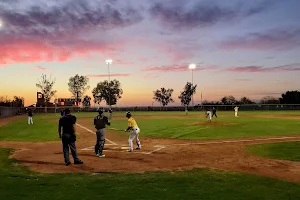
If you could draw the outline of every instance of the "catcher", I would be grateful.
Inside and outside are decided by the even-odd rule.
[[[128,131],[132,130],[132,132],[129,137],[129,152],[132,152],[133,150],[133,142],[132,142],[136,137],[136,143],[137,145],[136,150],[140,150],[141,149],[141,145],[140,141],[138,137],[140,132],[140,130],[136,122],[132,117],[131,112],[127,112],[126,115],[126,116],[128,119],[128,128],[124,131],[126,132],[130,132]]]

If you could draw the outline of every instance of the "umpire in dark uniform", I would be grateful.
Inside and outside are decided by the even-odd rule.
[[[95,151],[95,155],[99,157],[105,157],[105,155],[103,153],[104,146],[105,142],[106,130],[106,125],[110,125],[111,124],[106,116],[104,116],[104,111],[102,108],[97,110],[99,114],[94,118],[94,125],[96,129],[96,140]]]
[[[64,112],[65,115],[60,118],[59,123],[59,127],[58,131],[59,133],[59,137],[62,139],[63,149],[65,164],[67,166],[71,164],[69,157],[69,147],[70,149],[74,160],[74,164],[82,164],[83,162],[78,157],[77,151],[76,148],[76,133],[75,135],[76,130],[75,126],[76,122],[76,117],[70,114],[70,109],[66,108]],[[61,132],[62,129],[62,134]]]
[[[217,112],[215,107],[213,107],[212,110],[212,118],[214,115],[217,119],[218,118],[216,112]]]

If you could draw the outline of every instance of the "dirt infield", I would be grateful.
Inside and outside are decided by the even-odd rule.
[[[108,130],[105,151],[106,158],[99,158],[94,156],[93,151],[95,140],[94,130],[91,122],[91,118],[82,118],[78,120],[78,126],[77,130],[80,134],[80,138],[77,142],[77,147],[80,159],[84,160],[84,164],[79,166],[73,165],[69,166],[65,166],[63,160],[62,146],[61,142],[30,143],[18,142],[0,142],[0,147],[14,148],[16,150],[12,156],[18,160],[21,164],[28,166],[31,170],[44,173],[57,173],[80,172],[84,173],[117,172],[140,173],[148,171],[163,171],[180,170],[196,168],[211,168],[239,172],[243,172],[292,181],[300,182],[300,163],[287,161],[282,161],[257,157],[248,154],[244,151],[244,147],[251,144],[268,143],[282,141],[300,141],[300,136],[282,137],[241,139],[197,141],[191,140],[144,138],[141,133],[142,150],[136,150],[131,153],[127,152],[128,141],[128,136],[121,136]],[[226,126],[231,124],[222,124]]]

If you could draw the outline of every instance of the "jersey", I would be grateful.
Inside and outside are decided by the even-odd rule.
[[[63,134],[73,134],[75,133],[73,125],[76,124],[76,117],[72,115],[68,114],[69,115],[64,115],[64,116],[60,118],[59,123],[59,131],[62,127],[63,131],[62,129]]]
[[[139,128],[135,120],[131,117],[128,119],[128,126],[134,128]]]
[[[106,125],[110,125],[110,123],[107,117],[105,116],[103,116],[99,115],[95,117],[94,120],[94,125],[97,130],[101,129],[106,128]]]
[[[236,113],[238,111],[239,107],[236,107],[234,109]]]

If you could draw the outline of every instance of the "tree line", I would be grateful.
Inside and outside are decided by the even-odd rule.
[[[23,97],[15,96],[14,95],[13,100],[9,99],[5,98],[7,97],[0,96],[0,106],[7,107],[24,107],[24,99]]]
[[[118,100],[122,98],[123,91],[121,87],[121,83],[115,79],[109,82],[106,80],[98,83],[95,88],[92,89],[92,94],[94,99],[94,103],[100,104],[101,102],[105,101],[107,105],[116,105]],[[87,107],[91,106],[91,97],[85,94],[90,89],[89,82],[89,77],[76,74],[75,76],[69,78],[68,85],[69,92],[71,93],[73,98],[75,98],[77,102],[82,102],[83,106]],[[44,95],[45,104],[46,106],[55,95],[57,91],[53,88],[56,80],[43,74],[36,85],[40,92]]]
[[[123,94],[122,85],[118,80],[115,79],[111,81],[105,80],[100,82],[92,89],[92,93],[95,103],[99,104],[104,101],[108,105],[116,105],[119,99],[121,99]],[[68,88],[73,97],[79,102],[82,102],[83,106],[87,107],[91,106],[91,97],[85,94],[90,89],[88,77],[76,74],[75,76],[69,78],[68,84]],[[263,97],[258,103],[263,104],[300,104],[300,91],[287,91],[278,98],[267,96]],[[54,88],[56,80],[44,74],[43,73],[36,86],[43,95],[44,97],[45,105],[47,105],[57,92]],[[204,100],[201,104],[205,105],[227,105],[256,104],[250,98],[244,97],[237,99],[234,96],[230,95],[229,96],[225,96],[218,101],[208,101]],[[171,103],[175,102],[172,96],[175,89],[169,88],[167,89],[163,87],[154,91],[153,92],[153,100],[160,103],[164,107]],[[191,103],[192,97],[196,93],[197,85],[193,85],[191,82],[187,82],[180,93],[178,98],[182,106],[188,107]],[[14,100],[7,100],[3,97],[0,97],[0,106],[5,106],[24,107],[24,98],[22,97],[14,96]]]

